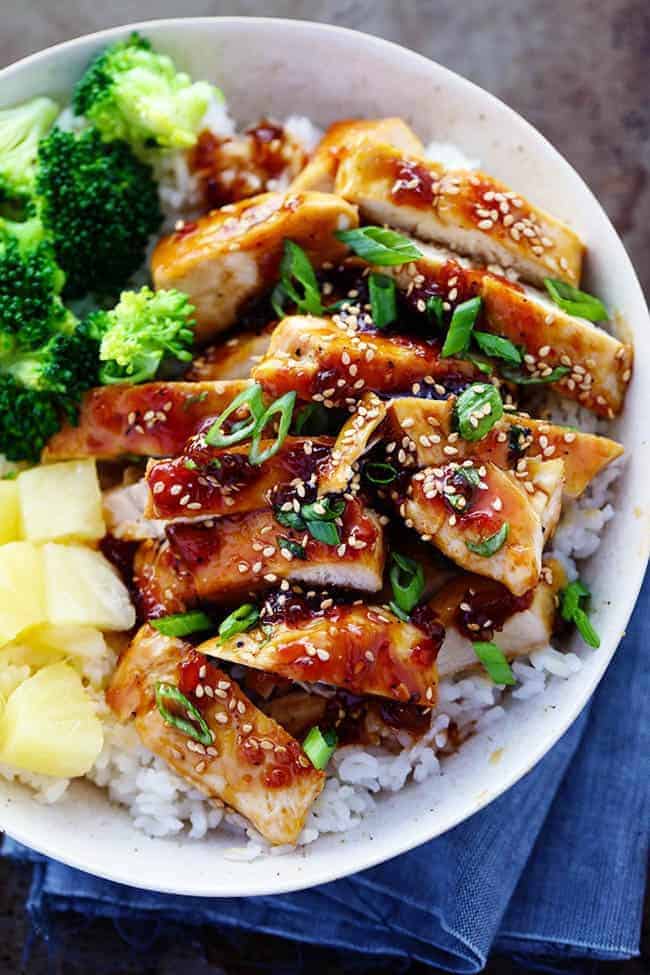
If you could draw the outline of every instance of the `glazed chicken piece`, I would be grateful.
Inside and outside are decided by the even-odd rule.
[[[249,381],[195,383],[179,382],[155,382],[138,385],[109,385],[90,390],[83,398],[78,425],[67,424],[51,438],[44,451],[42,460],[50,461],[89,457],[105,460],[117,459],[127,454],[148,457],[162,457],[180,453],[188,440],[208,417],[216,417],[228,406],[234,397],[249,385]]]
[[[126,541],[139,541],[151,538],[164,539],[166,522],[146,516],[149,499],[149,490],[145,479],[141,478],[137,482],[118,486],[103,492],[102,499],[102,511],[108,535]]]
[[[205,796],[227,804],[249,819],[255,828],[272,844],[295,843],[303,827],[308,811],[324,786],[325,774],[315,769],[296,740],[271,718],[258,710],[229,676],[182,641],[163,636],[149,626],[143,626],[120,659],[107,693],[107,701],[121,722],[135,719],[135,727],[144,745]],[[203,744],[165,720],[156,703],[155,688],[160,683],[179,689],[198,711],[212,738],[212,744]],[[174,703],[168,703],[168,713],[174,714]]]
[[[303,484],[316,477],[329,460],[333,442],[332,437],[310,438],[288,436],[276,454],[260,465],[252,465],[248,459],[250,444],[246,443],[226,448],[216,448],[206,445],[204,436],[200,434],[190,440],[179,457],[149,463],[146,476],[149,492],[146,516],[150,518],[171,520],[179,518],[187,519],[247,513],[271,505],[278,491],[294,482]],[[273,440],[261,441],[262,452],[270,447]]]
[[[436,466],[447,462],[453,449],[453,459],[461,463],[469,458],[481,463],[490,462],[503,469],[513,469],[527,458],[560,459],[564,464],[564,493],[569,498],[579,497],[596,475],[625,451],[621,445],[605,437],[586,433],[521,414],[506,412],[482,440],[467,441],[454,432],[454,408],[457,397],[451,396],[445,400],[427,400],[411,397],[401,397],[391,400],[387,432],[382,429],[382,435],[400,442],[405,434],[410,438],[409,452],[418,466]]]
[[[433,706],[436,698],[436,656],[444,633],[440,627],[435,639],[417,626],[403,622],[382,606],[336,605],[329,599],[324,601],[327,608],[283,618],[276,622],[263,621],[262,625],[223,641],[212,639],[200,645],[199,651],[217,658],[274,673],[300,682],[324,682],[356,694],[375,694],[395,700]]]
[[[488,462],[477,468],[460,466],[456,463],[423,470],[413,476],[400,510],[407,526],[418,531],[425,541],[430,541],[446,555],[463,568],[503,583],[514,595],[521,595],[536,584],[539,576],[545,533],[550,534],[556,524],[561,502],[562,482],[562,462],[555,462],[553,474],[546,470],[536,472],[536,481],[519,479]]]
[[[499,181],[479,171],[447,169],[441,164],[387,145],[364,143],[342,160],[337,173],[335,192],[358,206],[365,220],[407,231],[422,239],[441,243],[458,251],[505,268],[513,268],[526,280],[539,285],[548,275],[578,286],[580,281],[584,245],[569,227],[530,203]]]
[[[260,332],[242,332],[221,343],[211,346],[195,359],[184,377],[187,381],[206,381],[247,379],[252,369],[264,356],[268,350],[275,321]]]
[[[382,526],[378,516],[359,501],[348,501],[340,520],[340,545],[329,545],[315,539],[306,531],[299,531],[279,525],[270,509],[201,522],[176,523],[167,527],[167,541],[160,543],[143,542],[136,559],[136,584],[148,615],[176,612],[199,601],[226,602],[269,587],[285,579],[321,586],[329,585],[365,591],[381,590],[385,553]]]
[[[190,168],[197,176],[201,186],[203,199],[207,208],[212,209],[244,199],[263,192],[282,189],[302,170],[309,156],[302,144],[281,125],[268,119],[263,119],[255,125],[249,127],[243,133],[220,137],[209,131],[202,132],[189,157]]]
[[[437,660],[440,679],[447,678],[466,670],[481,667],[472,646],[472,641],[494,641],[508,658],[524,655],[547,646],[551,638],[556,615],[557,593],[566,583],[566,578],[559,564],[551,560],[544,566],[540,580],[533,590],[515,598],[501,583],[476,575],[462,575],[448,582],[429,603],[429,608],[445,629],[445,637]]]
[[[419,155],[424,153],[424,147],[419,139],[404,121],[397,117],[379,119],[354,119],[337,121],[329,127],[308,163],[292,182],[291,189],[295,191],[314,190],[325,192],[333,192],[338,168],[342,158],[350,151],[355,149],[362,143],[367,141],[383,144],[387,143],[407,153]]]
[[[354,413],[341,429],[329,456],[322,466],[318,476],[318,494],[322,496],[332,493],[341,493],[346,490],[356,471],[359,460],[377,439],[376,435],[386,416],[389,406],[373,393],[366,393],[363,397]]]
[[[246,304],[273,286],[277,282],[285,238],[290,239],[304,249],[315,267],[341,259],[346,249],[334,235],[335,231],[357,227],[357,209],[334,195],[315,193],[268,193],[216,210],[159,241],[151,260],[152,278],[157,289],[174,288],[186,292],[195,308],[196,340],[203,342],[232,326]]]
[[[454,391],[481,377],[480,371],[467,360],[440,357],[440,344],[433,340],[427,341],[399,335],[388,337],[376,332],[357,332],[337,315],[332,319],[297,316],[291,316],[284,319],[274,331],[267,355],[252,371],[253,378],[262,385],[269,396],[276,397],[295,389],[300,400],[323,402],[326,407],[339,406],[353,408],[368,389],[378,393],[403,393],[418,389],[424,384],[437,385],[439,395],[444,395],[447,387]]]
[[[567,370],[564,376],[548,386],[564,397],[574,400],[604,418],[611,418],[621,411],[632,368],[633,348],[586,320],[569,314],[553,303],[543,291],[505,279],[503,270],[472,266],[469,261],[447,250],[413,241],[422,257],[400,267],[376,269],[391,276],[403,291],[425,296],[436,293],[453,305],[475,296],[482,297],[482,308],[476,328],[504,337],[523,349],[526,358],[518,370],[526,376],[543,378],[559,367]]]

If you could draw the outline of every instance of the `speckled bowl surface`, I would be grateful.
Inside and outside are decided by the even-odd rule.
[[[310,846],[284,856],[237,863],[223,856],[232,839],[215,834],[200,842],[185,838],[153,840],[136,831],[125,812],[109,803],[103,792],[77,782],[61,804],[41,806],[23,789],[0,781],[0,827],[27,845],[81,869],[122,883],[182,894],[224,896],[268,894],[315,885],[364,869],[435,837],[477,811],[518,780],[545,754],[574,720],[600,680],[624,632],[644,574],[650,538],[650,320],[638,282],[623,246],[601,207],[576,172],[535,129],[494,97],[434,62],[375,37],[319,24],[257,18],[201,18],[160,21],[137,26],[197,79],[208,78],[223,88],[235,119],[244,123],[265,114],[281,118],[290,113],[305,114],[322,126],[343,117],[402,115],[423,138],[455,143],[487,170],[575,227],[589,247],[585,285],[619,313],[620,328],[635,342],[635,373],[624,414],[613,430],[627,448],[628,462],[619,483],[617,516],[607,526],[602,546],[584,570],[593,590],[597,626],[603,640],[599,651],[586,653],[581,671],[535,700],[510,702],[504,721],[469,741],[446,763],[443,777],[380,798],[373,813],[353,833],[326,835]],[[130,25],[77,39],[34,55],[0,72],[0,100],[4,106],[43,93],[65,98],[96,51],[133,29]],[[502,749],[499,763],[488,760],[498,744]]]

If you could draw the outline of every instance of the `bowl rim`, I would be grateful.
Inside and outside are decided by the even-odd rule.
[[[442,82],[446,79],[499,110],[511,121],[521,127],[573,175],[607,224],[620,248],[627,277],[625,290],[635,289],[646,319],[640,326],[650,335],[650,315],[635,269],[624,245],[602,206],[585,181],[570,163],[539,130],[497,96],[438,62],[392,41],[351,28],[300,19],[250,16],[197,16],[160,18],[123,24],[76,36],[28,55],[0,69],[0,82],[37,64],[67,53],[90,42],[107,44],[136,30],[144,32],[174,27],[209,28],[214,25],[259,27],[272,24],[297,33],[307,30],[336,37],[354,37],[379,55],[384,51],[405,57],[422,66],[434,65]],[[590,682],[581,687],[572,704],[563,710],[562,719],[527,752],[526,760],[500,779],[498,787],[485,791],[470,808],[448,817],[441,829],[426,829],[426,816],[395,839],[388,853],[367,843],[367,856],[355,859],[352,866],[340,865],[306,871],[314,877],[263,883],[234,883],[227,892],[201,893],[200,896],[260,896],[296,891],[332,881],[367,869],[410,850],[444,833],[481,810],[532,770],[575,721],[597,688],[619,645],[621,637],[607,650],[600,649],[599,665]],[[86,873],[131,887],[186,896],[198,896],[191,886],[147,882],[144,887],[136,878],[124,876],[117,863],[114,871],[98,868],[63,852],[46,836],[37,839],[13,827],[8,835],[39,853]],[[635,606],[645,574],[647,563],[640,562],[634,579],[627,581],[623,598],[609,608],[622,635]]]

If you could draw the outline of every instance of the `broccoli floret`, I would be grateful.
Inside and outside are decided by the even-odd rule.
[[[78,296],[90,292],[107,295],[116,295],[144,260],[147,240],[159,227],[162,219],[156,186],[149,166],[138,160],[125,142],[104,143],[98,131],[90,128],[78,135],[55,128],[40,142],[37,190],[42,200],[41,211],[42,219],[52,238],[57,261],[66,273],[65,295]]]
[[[192,83],[188,75],[177,71],[170,57],[153,52],[150,42],[135,32],[130,37],[107,48],[92,62],[75,88],[73,106],[77,115],[84,115],[95,124],[106,140],[124,139],[140,154],[146,154],[147,150],[188,148],[195,144],[203,117],[213,97],[221,95],[218,89],[205,82]]]
[[[55,102],[45,97],[38,97],[27,103],[8,109],[0,110],[0,202],[8,201],[26,202],[32,193],[35,177],[39,141],[51,127],[60,110]]]
[[[16,461],[21,460],[38,461],[42,449],[48,440],[60,427],[59,411],[56,402],[50,395],[34,390],[26,389],[10,376],[0,374],[0,450],[9,460]]]
[[[64,327],[67,313],[59,297],[65,278],[56,262],[53,249],[45,238],[43,227],[37,217],[21,223],[0,219],[0,357],[20,348],[35,348]]]
[[[123,292],[118,305],[110,311],[99,311],[90,316],[87,326],[90,333],[101,340],[99,355],[101,362],[99,378],[102,385],[125,382],[140,383],[154,378],[163,364],[167,365],[172,361],[189,362],[192,357],[191,349],[194,338],[193,308],[185,294],[174,290],[152,292],[147,286],[136,292]]]

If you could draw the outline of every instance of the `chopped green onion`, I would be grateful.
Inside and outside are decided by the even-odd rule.
[[[291,510],[284,511],[278,508],[276,508],[274,512],[274,516],[278,523],[286,527],[291,528],[297,531],[302,531],[306,530],[305,522],[298,512]]]
[[[444,303],[442,298],[438,296],[432,296],[427,299],[426,306],[426,313],[430,321],[435,321],[436,327],[440,329],[444,326]]]
[[[191,611],[185,613],[173,614],[149,621],[152,627],[164,635],[171,637],[184,637],[196,632],[204,631],[213,627],[213,623],[209,616],[200,611]]]
[[[518,385],[536,385],[557,382],[570,372],[570,368],[566,366],[558,366],[545,376],[533,376],[527,373],[508,368],[501,369],[501,374],[505,379]]]
[[[509,340],[503,337],[489,333],[480,331],[473,331],[473,337],[482,352],[489,356],[501,359],[514,365],[518,365],[522,363],[522,355],[519,349]]]
[[[585,608],[591,595],[590,590],[581,580],[576,579],[567,586],[560,594],[560,612],[563,619],[569,622],[573,622],[576,626],[585,643],[596,650],[600,645],[600,638],[589,618]]]
[[[509,664],[503,652],[497,645],[492,642],[485,642],[479,641],[472,644],[475,653],[477,657],[482,663],[493,682],[500,685],[514,685],[516,681]]]
[[[580,290],[558,279],[546,278],[544,284],[551,298],[556,305],[568,313],[595,322],[604,321],[609,318],[608,312],[602,301],[596,297]]]
[[[314,726],[309,731],[303,743],[303,750],[315,768],[322,771],[327,765],[337,745],[338,739],[335,731],[329,730],[323,733],[318,726]]]
[[[372,318],[376,328],[381,329],[389,325],[397,319],[396,285],[393,279],[383,274],[371,273],[368,278],[368,284]]]
[[[198,466],[194,460],[190,458],[186,458],[184,461],[184,467],[188,470],[196,470]]]
[[[405,612],[397,605],[395,601],[389,601],[389,607],[394,615],[404,622],[410,622],[410,618],[409,614]]]
[[[509,522],[504,522],[498,531],[479,542],[466,542],[466,547],[474,554],[484,557],[489,557],[495,554],[502,548],[506,541],[509,533]]]
[[[222,465],[220,460],[218,458],[214,458],[209,461],[208,466],[217,469],[221,469]]]
[[[306,521],[306,528],[310,535],[316,540],[331,546],[340,544],[341,539],[338,528],[334,523],[327,521],[312,521]]]
[[[378,226],[367,226],[361,228],[334,232],[335,236],[342,242],[348,245],[354,253],[369,263],[379,266],[396,266],[404,264],[421,257],[421,253],[411,240],[392,230]]]
[[[331,432],[331,410],[329,410],[321,404],[312,402],[301,407],[293,413],[293,433],[296,435],[310,435],[315,436]]]
[[[252,465],[259,465],[269,459],[276,454],[282,445],[288,433],[296,399],[296,391],[290,391],[270,404],[260,418],[254,429],[249,454],[249,460]],[[260,444],[264,430],[269,421],[274,414],[280,414],[280,420],[276,437],[272,445],[260,452]]]
[[[364,475],[369,482],[376,485],[386,485],[392,483],[397,477],[397,469],[388,463],[378,462],[367,462],[363,469]]]
[[[303,560],[307,557],[303,546],[297,542],[285,536],[277,536],[276,541],[280,550],[285,550],[291,553],[295,557]]]
[[[321,521],[334,521],[341,516],[345,508],[345,501],[341,500],[334,500],[329,497],[325,497],[314,502],[303,504],[301,508],[301,514],[305,521],[317,520]]]
[[[272,305],[277,314],[282,317],[282,309],[285,297],[290,298],[301,312],[314,315],[321,315],[323,311],[319,287],[313,267],[309,258],[303,249],[293,241],[285,239],[283,255],[280,266],[280,282],[279,289],[274,290],[272,297]]]
[[[493,376],[494,370],[490,364],[474,356],[466,352],[460,357],[470,362],[478,369],[487,376]]]
[[[392,556],[393,563],[390,570],[389,577],[393,591],[394,601],[403,612],[408,613],[417,605],[424,591],[424,573],[421,565],[414,560],[393,551]]]
[[[210,428],[205,436],[205,442],[211,446],[220,447],[229,446],[241,442],[253,433],[260,419],[264,413],[264,408],[262,388],[259,384],[255,384],[241,391],[230,403]],[[230,416],[243,406],[248,406],[250,413],[250,419],[245,421],[237,430],[228,434],[223,433],[223,425]]]
[[[177,687],[163,682],[158,682],[155,686],[155,697],[157,708],[166,723],[176,728],[190,738],[207,747],[213,744],[214,736],[199,711],[192,703]],[[168,704],[172,704],[181,709],[183,713],[177,714],[169,710]]]
[[[219,642],[227,639],[239,633],[245,632],[252,628],[259,620],[259,611],[255,605],[250,603],[244,603],[223,620],[219,627]]]
[[[490,383],[471,384],[458,398],[455,403],[454,412],[455,425],[462,438],[471,442],[483,439],[501,418],[503,414],[503,404],[498,389]]]
[[[285,316],[284,305],[288,296],[281,284],[277,284],[271,293],[270,300],[271,305],[278,319],[283,319]]]
[[[481,481],[481,477],[476,467],[472,466],[465,466],[458,468],[455,472],[456,476],[462,477],[469,485],[475,488],[480,486]]]
[[[477,296],[456,306],[453,312],[448,332],[441,353],[442,357],[448,357],[457,355],[467,350],[472,332],[482,305],[482,299]]]
[[[512,424],[508,432],[508,447],[509,451],[518,457],[526,451],[532,442],[531,433],[530,429],[517,424]]]

